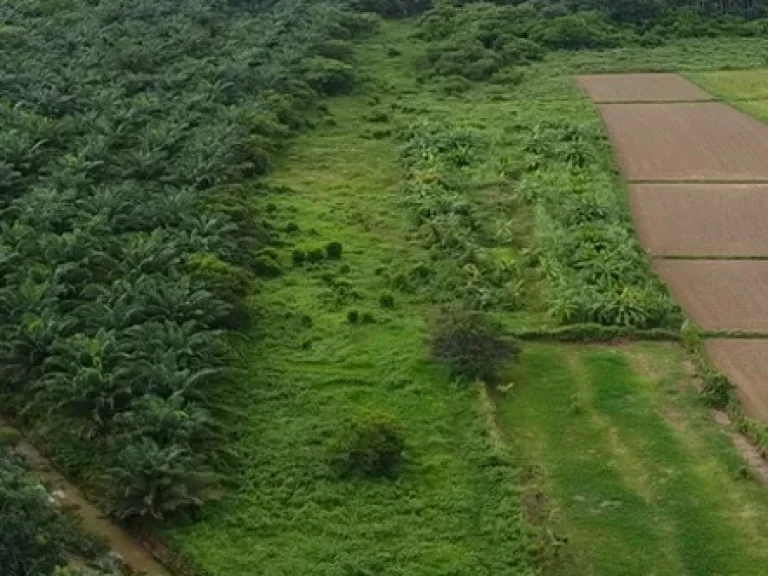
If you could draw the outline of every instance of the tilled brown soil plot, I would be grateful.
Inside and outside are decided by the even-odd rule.
[[[768,420],[768,340],[718,339],[706,341],[706,351],[710,358],[737,388],[737,393],[746,413],[751,417],[763,420]]]
[[[577,76],[577,81],[595,103],[625,102],[659,102],[704,101],[711,100],[712,96],[697,86],[677,74],[603,74]]]
[[[768,260],[655,260],[654,269],[666,283],[675,298],[696,323],[707,330],[738,331],[768,333]]]
[[[599,108],[616,151],[623,174],[629,181],[768,181],[768,127],[754,119],[721,103],[703,102],[667,104],[600,104]]]
[[[768,184],[664,184],[634,184],[629,187],[630,202],[640,240],[646,249],[654,256],[684,255],[693,256],[768,256],[768,250]]]
[[[630,202],[641,242],[653,256],[677,256],[673,259],[656,259],[653,266],[682,307],[699,326],[710,331],[768,333],[768,261],[748,258],[768,256],[768,136],[768,126],[719,102],[705,102],[698,88],[673,75],[632,75],[579,77],[579,83],[599,106],[624,176],[630,183]],[[768,339],[718,339],[708,340],[706,350],[715,365],[732,380],[748,415],[768,421]]]

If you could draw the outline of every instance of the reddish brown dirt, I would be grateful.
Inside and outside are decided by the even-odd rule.
[[[636,184],[629,187],[630,200],[638,234],[643,245],[652,255],[726,256],[768,256],[768,228],[765,221],[768,216],[768,184],[666,184]]]
[[[672,294],[694,321],[705,329],[731,331],[768,332],[768,261],[742,260],[656,260],[653,267],[667,284]]]
[[[705,343],[706,352],[721,372],[725,374],[736,387],[737,394],[746,413],[750,416],[764,421],[768,419],[768,340],[722,339],[713,339]]]
[[[745,181],[768,180],[768,126],[721,103],[704,102],[680,104],[603,104],[599,106],[617,153],[623,174],[630,181],[682,181],[710,180]]]
[[[577,77],[577,81],[593,101],[597,103],[624,102],[655,102],[706,101],[712,99],[711,95],[677,74],[620,74],[612,75],[585,75]]]

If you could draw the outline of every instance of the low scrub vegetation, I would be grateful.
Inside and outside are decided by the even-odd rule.
[[[729,14],[714,14],[703,8],[704,3],[628,1],[624,2],[604,2],[600,0],[581,2],[550,1],[513,3],[457,2],[444,0],[436,2],[420,16],[420,37],[431,42],[422,59],[422,67],[434,75],[453,77],[457,76],[476,81],[484,81],[508,66],[524,66],[542,59],[547,51],[601,49],[629,46],[653,46],[682,38],[760,36],[768,27],[768,20],[751,19],[761,14],[756,10],[734,10]]]
[[[534,123],[517,127],[523,161],[511,175],[519,181],[519,194],[534,206],[538,249],[538,266],[548,283],[548,299],[550,312],[559,323],[591,323],[639,328],[680,328],[682,313],[650,269],[650,261],[635,237],[623,191],[611,164],[610,150],[598,122],[582,123],[566,121],[539,120],[537,115]]]
[[[400,425],[390,415],[374,412],[360,414],[345,424],[329,447],[332,464],[345,476],[380,477],[394,477],[403,459],[405,443]]]
[[[490,384],[495,384],[499,374],[506,364],[520,353],[519,343],[504,334],[503,327],[492,318],[482,313],[457,309],[445,309],[433,321],[430,339],[430,346],[433,360],[448,366],[453,376],[463,380],[482,380]]]
[[[481,310],[492,308],[515,309],[521,305],[523,294],[523,274],[518,262],[504,259],[493,248],[492,233],[471,194],[473,170],[483,163],[489,144],[477,131],[441,124],[422,123],[407,129],[400,159],[406,170],[404,189],[407,205],[411,211],[418,236],[430,254],[430,262],[417,264],[405,274],[394,279],[395,288],[417,290],[423,287],[439,302],[462,300],[468,308]]]

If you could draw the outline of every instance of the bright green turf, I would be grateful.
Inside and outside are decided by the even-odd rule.
[[[729,100],[762,99],[768,98],[768,69],[704,72],[685,74],[697,84],[714,95]]]
[[[757,481],[740,478],[742,463],[728,439],[712,425],[709,415],[699,404],[692,383],[683,370],[683,353],[674,346],[645,344],[628,347],[596,347],[540,345],[527,347],[519,365],[509,374],[512,385],[503,399],[501,421],[519,456],[538,469],[539,479],[552,499],[555,523],[569,535],[569,574],[673,575],[764,574],[768,551],[768,493]]]
[[[441,81],[418,82],[415,63],[424,47],[412,38],[413,22],[388,23],[358,50],[359,66],[367,78],[358,94],[329,101],[331,119],[321,120],[316,130],[297,139],[276,167],[270,182],[289,188],[260,202],[261,210],[269,205],[277,223],[296,222],[301,230],[292,239],[298,247],[315,247],[336,239],[344,244],[344,259],[310,272],[290,267],[290,245],[281,250],[286,274],[263,285],[255,300],[260,312],[251,341],[241,346],[245,363],[241,396],[232,399],[241,415],[236,427],[243,469],[238,487],[196,524],[169,531],[169,538],[215,576],[281,575],[524,575],[528,540],[520,511],[518,470],[497,457],[487,413],[475,390],[456,388],[427,359],[424,324],[433,307],[417,297],[397,293],[394,310],[380,309],[377,296],[389,287],[385,278],[425,258],[402,201],[395,134],[403,127],[425,119],[446,121],[479,129],[491,142],[487,162],[474,173],[471,201],[486,214],[490,227],[508,226],[515,240],[498,248],[511,258],[521,257],[531,237],[531,215],[499,174],[518,157],[517,124],[560,118],[599,123],[599,117],[569,77],[570,72],[616,68],[701,69],[708,57],[711,66],[758,66],[753,44],[711,44],[609,53],[562,54],[527,70],[520,87],[477,85],[465,93],[449,97]],[[511,400],[528,391],[529,401],[509,404],[505,416],[516,444],[521,465],[530,460],[551,467],[557,453],[566,456],[560,476],[551,472],[552,494],[562,505],[571,540],[564,558],[575,555],[574,574],[589,573],[589,563],[610,568],[656,567],[662,574],[703,561],[714,567],[735,567],[731,546],[735,543],[755,551],[746,534],[757,522],[748,516],[740,533],[730,520],[717,530],[728,501],[736,513],[757,499],[752,488],[727,476],[726,443],[712,438],[703,419],[693,436],[705,454],[695,459],[689,446],[680,447],[661,416],[644,412],[627,446],[630,469],[664,479],[709,503],[713,489],[724,489],[726,496],[709,513],[688,499],[645,502],[623,483],[621,472],[605,470],[605,431],[597,426],[561,428],[569,419],[554,408],[569,403],[580,381],[569,373],[573,347],[535,347],[526,353]],[[395,482],[341,481],[329,473],[321,448],[343,419],[365,407],[389,411],[403,422],[409,447],[407,471]],[[593,388],[594,403],[613,404],[610,374],[621,373],[627,386],[649,383],[599,355],[587,362],[588,353],[580,364],[606,386]],[[532,277],[525,311],[502,317],[511,328],[545,326],[536,277]],[[377,323],[352,327],[344,319],[349,308],[372,312]],[[666,468],[679,456],[687,472],[679,479]],[[386,111],[391,118],[385,124],[368,121],[371,111]],[[655,543],[661,549],[639,559],[639,548]],[[342,291],[358,293],[359,300],[338,301]],[[567,497],[580,491],[590,498],[580,503]],[[712,545],[715,551],[691,552],[700,545]],[[685,518],[691,531],[676,533]],[[393,137],[373,136],[381,130],[392,130]],[[570,560],[556,570],[570,573]],[[575,456],[591,466],[567,462]],[[546,397],[529,391],[550,389]],[[708,479],[711,462],[717,480]],[[631,574],[620,570],[594,574]],[[671,447],[656,450],[662,440]],[[392,46],[401,52],[389,57]]]

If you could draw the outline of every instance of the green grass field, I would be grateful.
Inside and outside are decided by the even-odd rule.
[[[745,470],[728,437],[714,427],[708,414],[701,406],[679,347],[639,343],[633,346],[603,347],[542,345],[529,347],[510,375],[511,386],[502,400],[501,421],[518,456],[535,470],[534,478],[553,499],[549,505],[561,530],[569,535],[567,574],[762,574],[768,552],[768,495],[763,486],[744,476]]]
[[[742,478],[742,462],[694,398],[679,349],[647,344],[615,349],[531,344],[513,371],[496,420],[478,389],[453,385],[445,372],[428,361],[425,325],[437,305],[419,294],[396,292],[393,308],[381,308],[378,296],[391,289],[391,277],[430,258],[416,237],[403,197],[398,134],[412,123],[447,121],[479,131],[489,143],[487,155],[472,171],[468,198],[490,229],[504,228],[508,240],[488,247],[511,260],[524,258],[533,236],[535,214],[516,197],[514,186],[500,174],[517,159],[516,127],[559,118],[599,126],[599,117],[570,79],[571,72],[643,69],[673,70],[761,66],[760,41],[713,42],[599,53],[559,54],[526,70],[519,86],[475,84],[456,92],[448,81],[420,80],[414,70],[424,45],[412,37],[414,22],[385,22],[379,34],[358,48],[357,61],[367,78],[357,93],[329,101],[329,115],[319,120],[315,130],[296,139],[268,181],[282,192],[256,202],[294,230],[282,235],[281,261],[285,273],[260,287],[258,332],[240,346],[245,366],[238,397],[237,446],[243,465],[236,487],[197,524],[168,529],[167,536],[199,565],[217,576],[264,575],[512,575],[532,573],[531,562],[545,574],[757,574],[768,553],[768,498],[754,481]],[[388,412],[401,420],[408,445],[406,470],[397,481],[342,481],[329,471],[322,448],[343,419],[370,408]],[[497,314],[512,329],[552,326],[542,304],[544,288],[536,274],[527,279],[525,303],[518,311]],[[291,265],[291,249],[321,247],[334,240],[344,244],[343,259],[309,268]],[[543,494],[543,515],[526,503],[529,491]],[[372,323],[349,324],[348,311],[371,314]],[[540,532],[552,531],[542,554]],[[609,157],[605,158],[605,177],[614,177]]]

